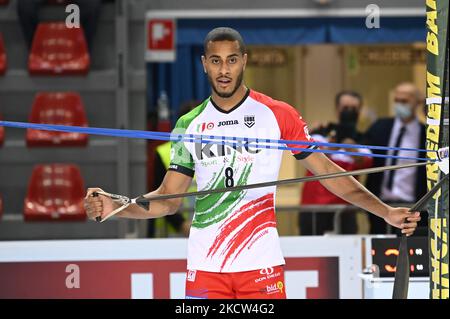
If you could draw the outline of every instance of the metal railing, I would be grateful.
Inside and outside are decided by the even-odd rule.
[[[333,220],[333,230],[329,233],[336,234],[341,234],[341,222],[340,222],[342,214],[360,212],[365,212],[364,210],[354,205],[338,204],[334,204],[332,205],[291,205],[277,206],[275,210],[279,213],[294,213],[296,214],[304,212],[311,213],[313,218],[313,235],[316,234],[316,215],[326,213],[334,213]],[[115,220],[112,224],[122,223],[127,224],[131,222],[135,225],[134,226],[128,225],[129,231],[125,236],[122,230],[118,236],[119,238],[124,237],[146,237],[139,229],[138,225],[139,221],[135,220]],[[4,214],[0,220],[0,223],[5,222],[10,226],[19,227],[21,223],[26,224],[31,224],[24,222],[22,214]],[[70,229],[71,222],[54,221],[41,224],[44,228],[48,224],[54,224],[58,224],[69,231]],[[194,207],[182,207],[179,212],[187,212],[193,215]],[[408,207],[410,205],[402,203],[403,204],[390,204],[395,207],[399,206]],[[392,235],[392,227],[387,224],[387,233]],[[39,226],[39,223],[34,223],[33,229]],[[92,232],[94,225],[90,225],[90,229]],[[94,223],[91,221],[87,221],[87,223]]]
[[[324,205],[310,204],[308,205],[292,205],[276,206],[276,212],[290,213],[312,213],[313,219],[313,235],[316,234],[316,214],[334,213],[333,220],[333,231],[330,233],[337,234],[341,234],[341,224],[340,222],[342,214],[348,213],[363,212],[369,214],[371,214],[360,207],[348,204],[336,204]],[[414,203],[390,203],[391,206],[396,207],[411,207]],[[180,211],[194,213],[194,207],[187,207],[180,209]],[[386,224],[387,230],[387,234],[393,234],[392,225]]]

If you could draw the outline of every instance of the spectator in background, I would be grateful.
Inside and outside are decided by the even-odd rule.
[[[101,4],[101,0],[71,0],[69,1],[61,0],[59,1],[52,1],[54,2],[64,4],[75,4],[79,6],[80,10],[80,23],[84,30],[86,40],[89,50],[92,51],[93,38],[95,31],[100,10]],[[47,3],[47,0],[18,0],[17,7],[19,19],[28,47],[31,48],[35,31],[40,20],[39,17],[39,8]]]
[[[337,93],[335,100],[335,108],[339,122],[320,125],[311,131],[312,138],[318,142],[353,144],[362,142],[363,134],[357,131],[356,127],[363,102],[361,95],[356,92],[347,90]],[[323,235],[325,232],[333,230],[334,212],[301,212],[299,216],[299,229],[301,235]],[[346,204],[346,202],[329,191],[318,181],[304,183],[300,205],[319,205]],[[334,162],[343,168],[348,171],[370,167],[372,164],[372,157],[352,156],[340,154],[328,154],[329,158]],[[352,212],[344,212],[341,217],[341,232],[345,234],[352,234],[357,233],[356,213]],[[368,149],[340,149],[336,147],[320,147],[324,149],[370,153]],[[312,176],[312,172],[307,172],[307,176]]]
[[[328,138],[336,143],[345,143],[342,141],[346,139],[352,143],[359,143],[363,141],[364,133],[358,132],[357,127],[358,118],[362,108],[363,100],[361,95],[354,91],[348,90],[344,90],[337,93],[335,97],[335,110],[338,122],[336,123],[332,122],[325,124],[321,123],[311,128],[311,134],[317,134]]]
[[[418,121],[417,116],[417,111],[423,106],[423,100],[420,91],[413,83],[401,83],[395,88],[394,99],[395,117],[379,119],[367,130],[365,143],[370,145],[424,149],[426,141],[426,135],[425,126]],[[417,167],[383,172],[369,175],[367,181],[367,188],[373,193],[387,203],[411,203],[415,202],[426,193],[426,171],[425,167]],[[383,166],[410,163],[413,161],[404,160],[376,158],[374,160],[374,166],[379,167]],[[386,225],[369,216],[371,226],[369,231],[373,234],[383,234],[387,233]],[[403,156],[412,157],[421,157],[417,152],[401,151],[374,151],[374,153]],[[424,229],[427,225],[427,218],[425,218],[418,224],[417,234],[423,234]]]
[[[166,215],[164,219],[148,219],[148,237],[152,238],[158,235],[165,234],[169,235],[174,233],[179,234],[185,237],[188,237],[191,224],[190,220],[187,219],[187,213],[183,213],[180,211],[172,215]],[[156,189],[162,182],[169,166],[170,162],[170,156],[171,142],[167,142],[160,145],[156,148],[154,172],[154,185],[151,189]],[[202,102],[197,101],[189,101],[181,105],[179,112],[178,118],[189,112]],[[188,206],[192,206],[194,205],[188,201],[193,199],[191,198],[186,198],[184,204]],[[189,190],[190,191],[195,191],[195,187]]]

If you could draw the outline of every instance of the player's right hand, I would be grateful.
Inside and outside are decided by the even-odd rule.
[[[84,199],[84,205],[86,213],[89,219],[96,220],[97,216],[103,218],[115,209],[114,203],[110,197],[101,195],[93,196],[93,192],[104,191],[99,188],[88,188],[86,195]]]

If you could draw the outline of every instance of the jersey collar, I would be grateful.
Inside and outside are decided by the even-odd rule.
[[[250,89],[248,88],[247,87],[247,91],[243,98],[233,107],[230,110],[226,111],[225,111],[218,106],[213,100],[211,96],[210,99],[210,100],[212,104],[215,108],[218,111],[222,113],[228,114],[235,110],[241,105],[244,103],[244,102],[248,97],[250,93]]]

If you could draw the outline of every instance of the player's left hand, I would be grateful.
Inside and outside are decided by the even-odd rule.
[[[408,208],[401,207],[399,208],[395,208],[391,207],[388,212],[387,216],[384,218],[387,223],[395,227],[401,229],[402,234],[406,234],[407,237],[413,234],[417,227],[417,223],[421,220],[420,212],[410,212]]]

